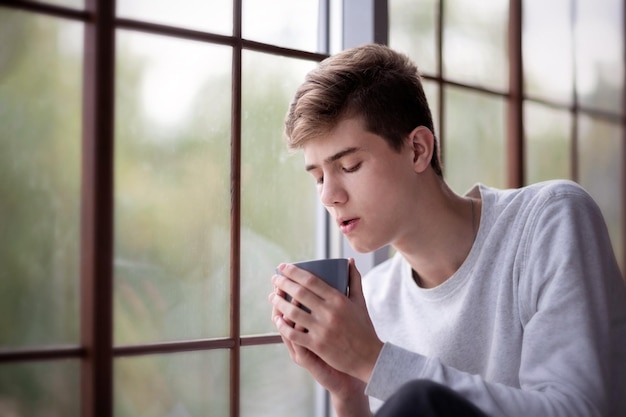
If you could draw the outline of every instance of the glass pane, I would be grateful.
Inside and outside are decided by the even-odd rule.
[[[317,196],[313,180],[305,171],[302,153],[290,154],[282,140],[285,114],[297,88],[304,80],[305,74],[317,64],[313,62],[284,58],[270,55],[244,51],[243,58],[242,189],[241,269],[242,281],[242,334],[273,332],[275,328],[271,321],[271,308],[266,296],[273,290],[270,279],[278,263],[308,259],[315,256],[316,217],[315,212]]]
[[[533,183],[550,179],[571,177],[571,139],[572,120],[570,111],[556,110],[536,104],[526,102],[524,110],[524,125],[526,137],[526,183]]]
[[[410,0],[389,0],[389,45],[393,48],[409,55],[414,61],[422,73],[437,74],[436,45],[436,28],[438,8],[438,0],[428,0],[417,2]]]
[[[70,21],[22,12],[0,7],[0,36],[3,40],[0,50],[0,228],[0,345],[6,347],[48,344],[77,344],[79,319],[78,311],[80,232],[82,61],[82,25]]]
[[[428,101],[432,116],[435,130],[435,135],[440,138],[440,131],[439,102],[439,85],[438,83],[426,80],[422,80],[423,88]]]
[[[507,43],[508,35],[508,0],[449,0],[444,2],[444,35],[443,52],[444,76],[463,82],[479,84],[488,87],[504,90],[508,88],[508,47]]]
[[[242,363],[241,368],[241,416],[246,417],[313,417],[317,415],[315,407],[316,383],[305,370],[292,362],[284,345],[273,345],[246,347],[241,350]]]
[[[589,117],[581,116],[579,120],[579,129],[580,139],[578,152],[579,174],[579,181],[595,199],[602,211],[607,224],[614,248],[619,262],[623,262],[624,244],[622,232],[626,226],[622,222],[621,212],[623,208],[619,202],[624,201],[626,186],[622,181],[621,176],[623,166],[626,162],[623,158],[624,152],[624,131],[620,125]],[[621,264],[622,272],[626,274],[626,265]]]
[[[621,112],[624,107],[622,101],[624,86],[624,31],[623,12],[624,2],[620,0],[577,0],[576,43],[576,80],[579,97],[582,104],[617,113]]]
[[[229,415],[229,352],[225,350],[198,352],[123,358],[115,360],[114,371],[114,417],[174,417],[199,416],[224,417]]]
[[[242,0],[242,28],[243,38],[286,47],[311,51],[318,51],[318,34],[319,0],[276,0],[270,1]]]
[[[79,361],[64,360],[64,361],[8,364],[0,364],[0,415],[8,417],[20,417],[24,416],[35,417],[80,417],[80,368]]]
[[[84,9],[85,4],[85,0],[37,0],[42,3],[47,3],[60,6],[66,6],[76,8]]]
[[[506,183],[505,158],[505,101],[500,98],[451,87],[447,87],[445,91],[446,112],[445,116],[444,161],[444,174],[449,185],[458,193],[464,193],[478,182],[495,187],[504,187]]]
[[[572,101],[573,95],[573,83],[574,71],[572,45],[571,0],[525,0],[523,4],[523,47],[524,79],[525,91],[527,95],[552,99],[568,103]]]
[[[116,0],[116,7],[118,17],[149,21],[155,23],[181,27],[227,35],[232,35],[233,9],[232,1],[218,0],[179,0],[175,1],[167,0]]]
[[[228,334],[230,226],[230,95],[231,89],[230,68],[232,55],[231,48],[137,33],[119,32],[118,39],[116,109],[115,206],[115,342],[122,344],[174,339],[224,336]]]

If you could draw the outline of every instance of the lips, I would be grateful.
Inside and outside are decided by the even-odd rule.
[[[353,231],[357,226],[360,221],[360,218],[341,218],[337,220],[338,225],[340,229],[343,234],[347,234]]]

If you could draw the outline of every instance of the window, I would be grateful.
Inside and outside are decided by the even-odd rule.
[[[53,0],[42,2],[0,0],[0,37],[5,41],[0,49],[0,233],[0,414],[23,416],[175,416],[184,415],[239,416],[292,415],[294,408],[309,416],[328,416],[327,400],[306,372],[291,363],[269,320],[270,275],[278,262],[342,254],[355,257],[363,272],[386,257],[387,251],[358,256],[337,239],[316,201],[315,190],[302,168],[301,156],[289,155],[280,141],[283,117],[294,91],[308,70],[332,51],[374,40],[408,53],[422,70],[443,151],[445,176],[458,193],[478,181],[495,186],[517,186],[558,176],[578,180],[596,198],[605,214],[621,267],[626,269],[626,156],[624,94],[624,11],[621,1],[557,0],[548,5],[534,0],[442,1],[376,0],[227,1],[163,0]]]
[[[299,156],[289,155],[281,142],[282,122],[292,95],[307,71],[330,52],[338,7],[328,1],[240,1],[232,2],[119,0],[115,2],[69,0],[43,3],[0,1],[0,31],[4,45],[0,54],[0,102],[1,216],[6,220],[0,228],[0,414],[67,416],[139,416],[210,415],[215,416],[292,415],[292,409],[305,410],[302,416],[325,412],[318,388],[306,371],[293,366],[270,321],[270,307],[265,298],[272,290],[269,278],[280,261],[329,256],[314,188]]]

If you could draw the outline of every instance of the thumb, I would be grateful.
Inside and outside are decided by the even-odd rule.
[[[349,299],[365,307],[365,302],[362,288],[361,275],[356,267],[354,258],[349,258]]]

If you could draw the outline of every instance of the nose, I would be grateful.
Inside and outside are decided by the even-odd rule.
[[[323,205],[327,207],[335,206],[342,204],[346,202],[348,197],[347,193],[343,185],[340,181],[330,175],[325,176],[323,184],[320,187],[320,200]]]

